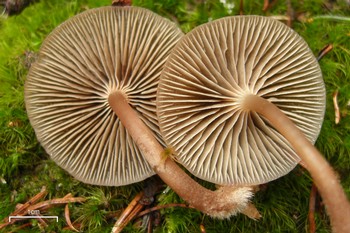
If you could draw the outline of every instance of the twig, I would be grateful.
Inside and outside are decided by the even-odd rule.
[[[54,205],[58,205],[77,202],[83,203],[82,202],[86,201],[86,199],[82,197],[77,197],[75,198],[71,197],[69,198],[59,198],[51,200],[41,202],[32,206],[27,209],[30,210],[45,210],[50,208]]]
[[[69,229],[74,231],[79,232],[79,230],[78,230],[73,226],[70,218],[69,206],[67,203],[65,206],[65,219],[69,228]]]
[[[266,11],[272,7],[277,1],[278,0],[272,0],[270,4],[270,0],[264,0],[264,2],[263,9],[261,10]]]
[[[119,217],[122,213],[123,212],[120,208],[119,210],[113,211],[108,212],[105,216],[107,218],[105,219],[110,219],[119,218]]]
[[[176,203],[170,203],[172,204],[161,205],[150,208],[143,211],[139,213],[136,217],[137,218],[138,218],[144,215],[148,214],[152,212],[157,211],[161,209],[173,207],[178,207],[194,209],[196,208],[190,206],[186,204]]]
[[[333,102],[335,113],[335,124],[338,124],[340,121],[341,116],[340,115],[340,111],[339,109],[337,97],[338,97],[338,90],[336,90],[333,94]],[[319,52],[317,57],[317,61],[319,61],[327,54],[333,49],[333,45],[332,44],[328,44],[323,48],[322,48],[320,52]]]
[[[143,192],[141,192],[134,198],[126,209],[122,213],[119,217],[112,230],[113,233],[117,233],[122,231],[125,226],[133,219],[134,219],[145,206],[149,206],[153,203],[155,194],[162,189],[164,184],[162,180],[158,176],[154,176],[146,180]],[[167,158],[170,151],[170,154],[172,150],[170,147],[169,150],[165,150],[163,156]],[[152,218],[148,223],[148,231],[152,230]]]
[[[69,193],[62,198],[72,198],[74,196],[70,193]]]
[[[316,232],[315,215],[316,204],[317,188],[315,184],[313,182],[310,194],[309,205],[309,212],[308,216],[309,222],[309,231],[310,233],[314,233]]]
[[[152,228],[153,224],[152,222],[153,220],[152,216],[150,216],[148,221],[147,224],[147,233],[152,233],[153,231],[153,226]]]
[[[112,6],[131,6],[132,2],[131,0],[112,0]]]
[[[350,21],[350,17],[343,16],[337,15],[319,15],[308,19],[308,22],[311,22],[315,20],[322,19],[332,20],[339,21]]]
[[[340,115],[340,111],[339,109],[337,97],[338,97],[338,90],[336,90],[333,94],[333,102],[335,113],[335,124],[338,124],[340,121],[341,116]],[[319,52],[317,57],[317,61],[319,61],[327,54],[333,49],[333,45],[331,44],[327,44],[326,46],[322,48],[320,52]]]
[[[288,21],[289,19],[289,17],[285,15],[272,15],[267,17],[280,21]]]
[[[269,0],[264,0],[264,1],[263,9],[261,10],[266,11],[269,7]]]
[[[130,203],[120,216],[117,221],[113,227],[111,232],[113,233],[117,233],[122,231],[124,227],[128,224],[143,207],[143,205],[139,203],[139,202],[144,195],[144,193],[140,191]]]
[[[293,16],[293,9],[291,3],[291,1],[290,0],[286,0],[287,8],[287,26],[292,27],[292,22],[294,17]]]
[[[68,202],[65,206],[65,217],[67,224],[69,228],[69,230],[72,230],[78,232],[80,231],[76,229],[72,223],[70,217],[69,207]],[[70,193],[65,196],[63,197],[66,198],[71,198],[73,197],[71,193]]]
[[[44,186],[41,191],[24,204],[17,204],[16,208],[14,212],[9,215],[12,216],[22,216],[30,214],[31,211],[35,212],[35,216],[41,216],[39,211],[42,211],[48,209],[54,205],[66,204],[65,211],[65,215],[67,223],[70,227],[70,229],[79,231],[75,229],[70,220],[69,215],[68,203],[77,202],[83,202],[87,199],[80,197],[74,198],[71,193],[68,194],[62,198],[52,199],[54,200],[43,201],[36,204],[40,199],[44,197],[47,193],[46,187]],[[5,223],[0,225],[0,229],[1,229],[7,226],[23,219],[14,219],[9,223],[9,216],[3,220]],[[38,218],[39,224],[44,227],[47,227],[48,225],[46,220],[42,218]],[[27,226],[29,225],[24,225]]]
[[[337,89],[333,94],[333,102],[335,113],[335,124],[338,124],[340,121],[341,116],[340,114],[340,110],[338,104],[338,98],[337,98],[339,93]]]
[[[10,214],[10,216],[21,216],[28,215],[29,212],[35,210],[35,211],[40,210],[45,210],[49,208],[53,205],[65,204],[73,202],[84,202],[86,198],[79,197],[73,198],[71,193],[67,195],[63,198],[59,198],[47,201],[40,202],[36,204],[35,203],[45,196],[47,194],[46,187],[43,187],[41,191],[24,204],[17,205],[17,207],[15,211]],[[5,223],[0,225],[0,229],[1,229],[18,221],[22,220],[24,219],[13,219],[10,223],[9,221],[9,217],[8,217],[4,219]],[[44,227],[48,227],[46,219],[38,218],[38,220],[41,224]],[[36,214],[36,216],[40,216],[42,215]]]
[[[327,54],[333,49],[333,45],[331,44],[327,44],[326,46],[322,48],[320,52],[319,52],[317,57],[317,61],[319,61]]]
[[[13,212],[8,216],[23,216],[28,214],[28,209],[31,205],[35,203],[45,196],[47,193],[46,187],[44,186],[43,186],[40,192],[37,194],[24,204],[18,205],[17,204],[18,208],[16,208],[14,212]],[[10,223],[9,221],[9,217],[6,217],[3,221],[4,223],[0,225],[0,229],[4,229],[3,228],[16,222],[20,220],[18,219],[13,219]]]
[[[240,0],[240,3],[239,10],[240,8],[239,12],[240,10],[240,15],[244,15],[244,5],[243,0]]]
[[[48,226],[47,221],[47,220],[42,218],[38,218],[36,219],[40,222],[38,223],[41,227],[46,228]],[[39,216],[37,217],[43,216],[39,214],[35,214],[34,216]]]
[[[74,223],[72,224],[75,229],[77,228],[81,228],[82,224],[80,223]],[[71,230],[71,227],[67,226],[66,226],[61,229],[63,230]],[[79,230],[78,232],[80,232]]]
[[[18,215],[21,216],[28,214],[26,210],[33,204],[34,204],[42,198],[47,194],[47,191],[45,186],[43,186],[40,192],[37,194],[24,204],[20,206],[21,207],[17,209],[10,215],[16,216]]]

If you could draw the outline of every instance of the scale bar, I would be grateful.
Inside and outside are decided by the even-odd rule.
[[[58,222],[58,216],[9,216],[9,222],[11,222],[11,219],[56,219],[56,222]]]

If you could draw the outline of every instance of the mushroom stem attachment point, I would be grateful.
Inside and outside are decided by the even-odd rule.
[[[124,94],[120,91],[115,91],[109,95],[108,100],[109,104],[121,122],[133,139],[145,158],[154,170],[166,184],[170,186],[178,195],[190,205],[199,210],[213,217],[220,218],[227,218],[238,213],[243,211],[248,205],[250,199],[253,195],[251,187],[239,187],[227,186],[221,187],[215,191],[209,190],[203,187],[196,182],[181,169],[174,161],[169,158],[164,159],[164,149],[155,138],[151,131],[142,121],[129,104]]]
[[[246,95],[244,102],[244,109],[251,111],[254,111],[266,118],[270,123],[274,127],[286,138],[299,156],[304,162],[314,181],[327,208],[327,211],[330,217],[333,231],[336,232],[350,232],[350,222],[345,216],[350,216],[350,204],[334,171],[327,161],[323,157],[319,152],[308,140],[304,135],[286,115],[277,107],[272,103],[262,97],[255,95]]]

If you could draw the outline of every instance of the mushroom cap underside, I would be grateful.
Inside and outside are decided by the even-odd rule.
[[[156,114],[155,100],[157,87],[161,70],[170,51],[183,34],[175,24],[164,18],[146,9],[135,7],[103,7],[89,10],[71,18],[59,26],[46,38],[41,47],[38,59],[29,71],[25,85],[25,102],[30,121],[41,144],[53,160],[77,179],[86,183],[111,186],[125,185],[143,180],[154,173],[136,145],[108,104],[108,95],[114,91],[120,90],[127,96],[129,103],[138,113],[142,121],[152,130],[158,141],[164,145],[160,135]]]
[[[242,103],[245,96],[252,94],[260,96],[275,104],[290,118],[313,144],[321,129],[325,108],[325,89],[320,68],[314,56],[305,41],[294,31],[278,21],[263,16],[234,16],[213,21],[196,28],[181,39],[169,57],[162,72],[157,93],[157,113],[161,131],[166,144],[174,149],[176,160],[197,177],[218,184],[243,184],[247,185],[265,183],[284,175],[292,170],[300,160],[284,137],[271,126],[267,120],[256,113],[242,109]]]

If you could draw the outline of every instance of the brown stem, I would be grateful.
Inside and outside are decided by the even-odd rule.
[[[137,114],[128,103],[127,99],[123,93],[119,91],[115,91],[109,95],[108,100],[109,104],[137,145],[150,165],[163,181],[168,185],[182,198],[192,206],[201,211],[211,216],[219,218],[225,218],[242,211],[247,205],[249,200],[252,195],[250,187],[222,187],[215,191],[208,190],[197,183],[191,178],[172,160],[168,157],[164,159],[162,155],[164,150],[155,138],[149,128],[142,122]]]
[[[312,144],[308,140],[304,135],[294,124],[278,107],[261,97],[254,95],[247,95],[244,100],[244,108],[250,111],[254,111],[265,117],[289,142],[299,156],[304,162],[314,181],[327,208],[328,213],[330,217],[332,228],[334,232],[350,232],[350,222],[347,216],[350,216],[350,204],[345,193],[342,188],[334,171],[329,164]]]
[[[309,203],[309,212],[308,216],[309,224],[309,232],[311,233],[315,233],[316,231],[315,214],[316,205],[317,189],[316,185],[313,182],[310,194]]]

